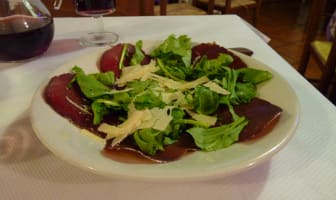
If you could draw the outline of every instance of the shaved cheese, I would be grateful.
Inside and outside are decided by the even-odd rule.
[[[208,126],[216,125],[215,124],[217,120],[217,117],[213,116],[204,115],[204,114],[195,113],[189,110],[186,110],[189,115],[194,119],[197,121],[202,122],[202,123],[207,125]]]
[[[166,129],[172,119],[172,116],[168,114],[169,107],[163,108],[165,109],[154,108],[150,110],[150,115],[151,117],[146,120],[145,119],[141,125],[140,125],[139,129],[152,128],[161,131],[167,130]]]
[[[153,80],[155,80],[162,84],[163,85],[167,86],[168,88],[177,89],[182,85],[178,82],[171,79],[160,76],[155,74],[151,74],[149,78]]]
[[[131,106],[129,113],[128,119],[120,125],[116,126],[105,123],[102,123],[98,128],[99,131],[106,133],[106,140],[113,139],[111,146],[113,146],[119,143],[127,137],[127,136],[132,134],[139,129],[152,128],[160,131],[164,131],[168,126],[171,120],[172,120],[172,116],[167,113],[170,107],[166,107],[163,109],[157,108],[141,110],[137,110]]]
[[[152,128],[157,130],[162,131],[166,130],[166,129],[170,123],[173,118],[169,113],[171,113],[172,112],[168,112],[170,108],[168,107],[163,108],[165,109],[154,108],[150,110],[155,120],[155,122]]]
[[[144,110],[138,111],[137,110],[131,113],[130,113],[127,120],[121,124],[117,126],[111,125],[106,123],[102,123],[98,128],[98,130],[107,134],[106,136],[106,140],[113,138],[120,137],[126,137],[136,131],[140,126],[142,122],[142,120],[146,119],[145,116],[148,115],[148,110]]]
[[[204,76],[197,79],[193,81],[187,82],[177,81],[154,74],[151,74],[149,78],[157,81],[169,88],[183,91],[194,88],[198,85],[208,82],[209,80],[208,78]]]
[[[116,84],[121,87],[122,86],[126,85],[126,83],[131,81],[138,80],[146,80],[149,75],[150,74],[158,70],[158,69],[153,62],[152,62],[147,65],[140,65],[124,67],[122,70],[122,75],[117,81],[116,79]]]
[[[178,91],[176,92],[165,92],[161,93],[162,99],[163,102],[167,104],[171,104],[174,101],[178,101],[183,98],[184,98],[184,96],[182,92]]]
[[[225,89],[221,87],[216,83],[212,81],[210,81],[202,85],[204,86],[215,92],[219,94],[227,95],[231,93]]]

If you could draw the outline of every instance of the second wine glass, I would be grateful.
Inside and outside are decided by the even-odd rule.
[[[80,43],[85,46],[99,46],[112,44],[118,41],[119,35],[113,32],[105,31],[104,27],[103,16],[115,12],[116,8],[116,0],[75,0],[76,13],[83,16],[91,16],[95,20],[96,26],[96,30],[88,33],[80,37]]]

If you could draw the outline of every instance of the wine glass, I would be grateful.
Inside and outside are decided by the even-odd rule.
[[[95,31],[87,33],[87,34],[80,37],[80,43],[84,46],[99,46],[112,44],[116,42],[119,38],[118,34],[104,30],[103,16],[115,12],[116,4],[116,0],[75,0],[76,13],[83,16],[92,16],[96,23],[97,28]]]

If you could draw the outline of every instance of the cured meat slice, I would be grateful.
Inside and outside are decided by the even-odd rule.
[[[128,66],[130,65],[130,61],[135,52],[135,46],[131,44],[128,44],[123,43],[115,46],[105,51],[102,56],[100,60],[100,70],[103,72],[109,71],[113,71],[114,72],[116,77],[120,77],[121,70],[119,66],[122,53],[125,44],[126,45],[127,45],[127,52],[124,58],[123,62],[123,66]],[[141,63],[143,65],[147,64],[151,61],[149,56],[145,54],[145,58],[144,59]]]
[[[232,56],[234,60],[229,66],[235,69],[244,68],[248,66],[237,56],[225,48],[214,43],[202,43],[198,45],[197,45],[192,48],[192,63],[193,63],[203,56],[207,56],[208,59],[216,59],[221,53],[226,54],[228,54]]]
[[[245,116],[249,121],[248,125],[244,128],[239,137],[239,141],[244,141],[254,139],[262,136],[270,132],[280,118],[282,112],[281,108],[268,102],[268,101],[258,98],[254,98],[252,101],[246,104],[241,104],[234,107],[235,112],[240,116]],[[227,107],[224,107],[219,109],[217,113],[218,119],[216,125],[217,126],[228,123],[232,122],[232,117]]]
[[[79,89],[78,85],[76,84],[69,85],[75,74],[67,73],[57,76],[53,77],[49,82],[44,91],[44,96],[45,100],[57,113],[73,122],[75,124],[81,127],[86,128],[92,123],[93,115],[89,109],[89,103],[82,94]]]

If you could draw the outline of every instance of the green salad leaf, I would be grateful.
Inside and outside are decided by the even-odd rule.
[[[195,89],[195,94],[193,99],[194,109],[199,113],[207,115],[213,114],[218,108],[220,99],[218,94],[215,92],[214,92],[208,88],[203,86],[197,86]]]
[[[100,73],[100,75],[95,74],[87,75],[84,73],[82,69],[77,66],[76,66],[71,70],[76,73],[75,74],[75,78],[81,90],[87,98],[93,99],[93,98],[101,96],[109,92],[110,88],[102,82],[99,80],[103,79],[104,82],[109,80],[106,79],[110,79],[111,82],[115,79],[111,80],[110,77],[111,73],[106,74],[104,73]],[[111,84],[113,83],[108,83]]]
[[[133,134],[133,138],[136,143],[142,152],[144,152],[150,155],[155,155],[158,150],[164,150],[164,144],[163,146],[164,140],[164,136],[163,132],[158,131],[153,129],[142,129],[137,131]]]
[[[130,64],[133,65],[137,65],[141,63],[145,57],[144,53],[142,52],[142,48],[143,42],[140,40],[136,42],[135,47],[135,52],[130,61]]]
[[[264,70],[260,70],[253,68],[243,68],[238,70],[239,75],[239,79],[243,82],[249,82],[253,84],[258,84],[266,81],[272,78],[274,76],[269,72]]]
[[[222,68],[228,66],[233,62],[233,58],[229,55],[220,53],[222,54],[219,54],[218,58],[209,60],[206,56],[201,57],[201,58],[196,64],[193,71],[192,75],[193,79],[204,76],[208,76],[211,79],[220,78],[224,76],[225,76],[226,71]]]
[[[180,135],[184,129],[184,126],[183,119],[185,116],[185,114],[183,110],[176,108],[175,108],[171,110],[171,114],[173,118],[173,119],[168,127],[165,131],[159,131],[151,128],[143,129],[136,131],[133,135],[134,140],[137,146],[145,153],[150,155],[154,155],[159,151],[164,149],[164,146],[175,143],[179,139]]]
[[[134,100],[134,104],[136,109],[138,110],[142,110],[146,108],[150,108],[149,109],[156,107],[163,108],[166,104],[162,101],[162,97],[158,95],[156,95],[153,91],[149,90],[147,90],[141,94],[137,95]]]
[[[248,120],[244,117],[240,117],[230,124],[219,126],[220,127],[208,128],[195,127],[187,130],[188,133],[192,136],[194,140],[196,145],[202,150],[207,151],[213,151],[228,147],[239,139],[239,134],[248,123]]]
[[[156,48],[152,51],[150,55],[154,58],[160,60],[158,64],[162,71],[162,73],[175,80],[184,80],[191,71],[191,59],[192,51],[191,40],[188,36],[184,35],[177,37],[174,35],[170,35],[167,39]]]

